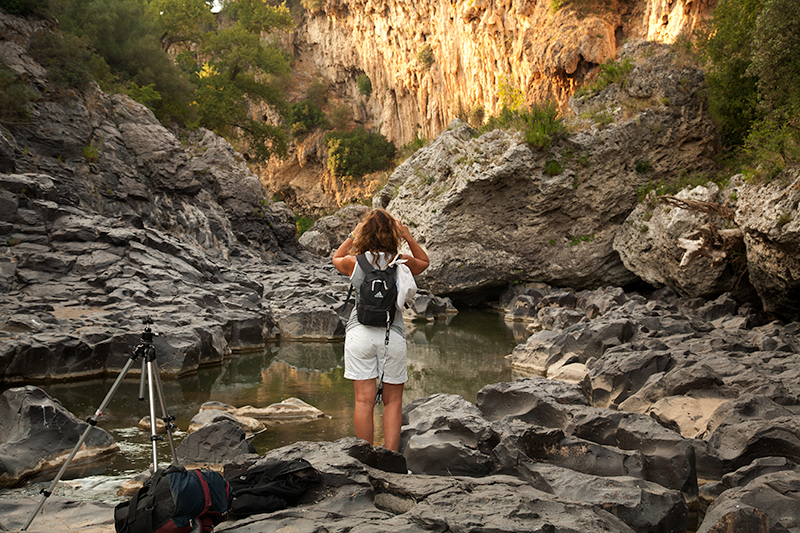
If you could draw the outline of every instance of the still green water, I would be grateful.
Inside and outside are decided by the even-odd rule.
[[[331,441],[354,434],[352,418],[354,398],[351,382],[343,377],[343,343],[276,343],[257,353],[238,354],[220,366],[202,369],[195,375],[174,381],[162,379],[167,409],[177,420],[176,444],[180,441],[191,420],[205,401],[218,401],[238,407],[249,405],[261,408],[294,396],[324,411],[326,417],[312,422],[272,426],[252,440],[259,454],[298,441]],[[513,379],[510,362],[504,357],[528,336],[522,326],[505,323],[501,314],[491,311],[465,310],[446,322],[426,324],[406,324],[409,380],[404,391],[404,403],[439,393],[457,394],[474,403],[478,392],[484,385]],[[148,468],[152,458],[149,431],[136,428],[140,419],[149,414],[148,403],[139,400],[139,378],[130,378],[123,382],[98,421],[98,425],[110,433],[120,446],[121,452],[104,464],[79,473],[80,482],[68,482],[60,489],[69,492],[69,487],[78,487],[85,497],[114,501],[115,488],[121,481]],[[40,385],[81,420],[92,416],[112,386],[114,378],[85,382]],[[165,465],[171,461],[167,442],[157,443],[160,461]],[[380,408],[376,408],[376,446],[383,443],[380,427]],[[160,416],[160,408],[157,404],[155,413]]]

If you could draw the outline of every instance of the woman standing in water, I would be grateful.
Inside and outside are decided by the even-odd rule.
[[[356,436],[370,443],[374,443],[373,413],[377,391],[376,378],[383,376],[383,421],[384,447],[394,451],[399,451],[400,432],[402,421],[402,397],[404,384],[407,380],[407,363],[405,334],[401,309],[396,311],[391,325],[388,348],[388,355],[384,356],[386,328],[361,324],[358,320],[355,306],[346,325],[345,352],[345,378],[353,380],[355,395],[355,409],[354,420]],[[335,252],[332,261],[338,271],[349,276],[355,292],[355,302],[359,301],[360,285],[366,275],[356,259],[362,253],[374,268],[385,270],[397,260],[405,260],[405,264],[413,275],[421,274],[429,265],[429,259],[419,244],[414,240],[406,226],[382,209],[374,209],[368,213],[364,219]],[[413,256],[397,254],[403,240],[407,243]]]

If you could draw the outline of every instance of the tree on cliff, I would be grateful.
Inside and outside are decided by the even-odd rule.
[[[716,7],[710,24],[700,36],[700,45],[705,57],[711,110],[721,127],[724,144],[729,147],[744,147],[744,154],[754,163],[766,168],[768,175],[777,173],[788,163],[800,160],[800,31],[800,4],[795,0],[720,0]]]
[[[151,107],[162,122],[175,122],[182,124],[192,119],[190,104],[193,88],[160,46],[158,27],[148,15],[142,2],[135,0],[61,0],[50,3],[49,12],[56,17],[63,32],[82,37],[104,59],[118,83],[107,84],[103,89],[137,93],[141,88],[150,87],[152,98],[145,102]]]
[[[209,21],[214,19],[209,6],[202,0],[154,0],[149,7],[160,21],[163,32],[161,40],[166,49],[179,42],[184,52],[178,55],[178,62],[186,71],[196,85],[195,102],[199,118],[198,124],[230,139],[239,137],[249,146],[250,152],[256,159],[265,159],[274,154],[283,155],[286,151],[286,135],[280,127],[269,123],[263,113],[255,113],[257,107],[263,104],[281,110],[286,106],[276,80],[290,72],[288,59],[276,44],[267,43],[262,36],[294,27],[294,21],[285,5],[273,5],[257,0],[224,0],[215,24],[209,28]]]

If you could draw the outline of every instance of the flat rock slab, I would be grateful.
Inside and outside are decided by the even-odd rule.
[[[46,500],[42,509],[34,519],[26,531],[30,533],[50,533],[68,531],[79,531],[83,533],[114,533],[114,505],[100,502],[80,502],[70,498],[53,495]],[[42,496],[32,497],[5,497],[0,494],[0,530],[18,531],[27,523],[39,502]]]

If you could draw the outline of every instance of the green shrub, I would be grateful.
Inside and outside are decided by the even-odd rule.
[[[20,80],[17,75],[0,62],[0,122],[6,122],[27,121],[29,118],[28,104],[34,99],[35,93],[31,90],[29,86]]]
[[[325,137],[329,152],[327,164],[329,171],[335,176],[345,181],[373,172],[387,168],[391,165],[396,152],[394,144],[390,142],[381,134],[367,132],[362,126],[353,131],[339,131],[329,132]]]
[[[435,59],[432,48],[429,44],[425,44],[418,52],[416,58],[417,62],[421,64],[424,70],[429,70],[432,65],[435,61]]]
[[[86,39],[72,34],[59,32],[41,32],[36,35],[31,42],[29,49],[30,54],[47,69],[48,79],[55,87],[60,88],[68,87],[78,89],[83,89],[93,80],[101,81],[109,77],[109,70],[104,60],[94,52]]]
[[[653,170],[653,166],[651,162],[646,160],[639,160],[635,162],[635,169],[638,174],[645,174],[650,172]]]
[[[301,0],[302,5],[307,11],[314,12],[319,11],[323,9],[325,4],[325,0]]]
[[[561,118],[557,106],[552,102],[545,103],[531,106],[528,110],[513,111],[504,106],[498,115],[490,117],[482,128],[481,132],[491,131],[495,129],[512,129],[522,132],[526,141],[532,149],[548,150],[552,143],[566,135],[566,129]]]
[[[406,158],[411,156],[418,150],[425,146],[431,141],[424,137],[420,137],[416,132],[413,140],[403,145],[400,151],[402,157]]]
[[[325,127],[328,123],[327,119],[323,111],[319,107],[308,100],[304,100],[290,105],[289,108],[287,121],[293,134],[298,137],[306,134],[317,127]]]
[[[95,143],[95,141],[91,141],[89,145],[83,147],[82,152],[83,157],[88,163],[92,163],[97,162],[98,159],[100,146],[103,142]]]
[[[506,77],[498,82],[497,92],[498,94],[498,98],[501,104],[501,108],[506,108],[512,112],[516,112],[522,109],[525,101],[523,92],[519,89]]]
[[[134,82],[130,82],[125,92],[130,97],[134,100],[148,107],[149,109],[154,110],[154,105],[162,101],[161,95],[155,88],[155,84],[150,84],[146,86],[142,87],[138,85]]]
[[[351,120],[353,119],[354,115],[353,109],[348,104],[341,103],[334,106],[330,113],[330,123],[333,128],[337,130],[344,130],[349,128]]]
[[[476,127],[480,127],[483,123],[485,116],[485,110],[482,105],[476,104],[470,108],[467,117],[467,121],[471,126]]]
[[[330,82],[326,79],[322,77],[316,77],[309,86],[306,92],[306,100],[320,107],[322,107],[327,101],[326,94],[330,86]]]
[[[751,61],[749,52],[752,48],[752,32],[756,25],[757,16],[763,0],[720,0],[714,10],[712,21],[698,34],[698,43],[702,56],[706,62],[706,82],[709,94],[709,104],[710,110],[721,131],[723,145],[728,147],[742,145],[753,122],[758,119],[757,102],[757,77],[748,73]]]
[[[520,115],[526,126],[524,131],[526,140],[530,146],[545,150],[548,149],[553,141],[564,136],[566,132],[563,122],[559,117],[559,111],[555,104],[550,101],[542,105],[531,106],[528,112]]]
[[[598,73],[594,80],[590,83],[577,91],[578,96],[592,96],[597,94],[607,87],[613,84],[617,84],[623,87],[634,67],[632,61],[628,58],[621,61],[611,58],[600,66]]]
[[[296,222],[297,236],[299,237],[303,233],[312,227],[315,222],[313,218],[301,216],[302,215],[296,215]]]
[[[0,8],[13,15],[28,16],[34,16],[43,18],[47,18],[53,16],[53,10],[51,4],[51,0],[0,0]]]
[[[550,158],[545,161],[544,167],[544,173],[550,176],[560,175],[563,171],[563,166],[559,161]]]
[[[370,98],[372,91],[372,84],[370,79],[364,72],[358,75],[356,81],[360,93],[368,99]]]

